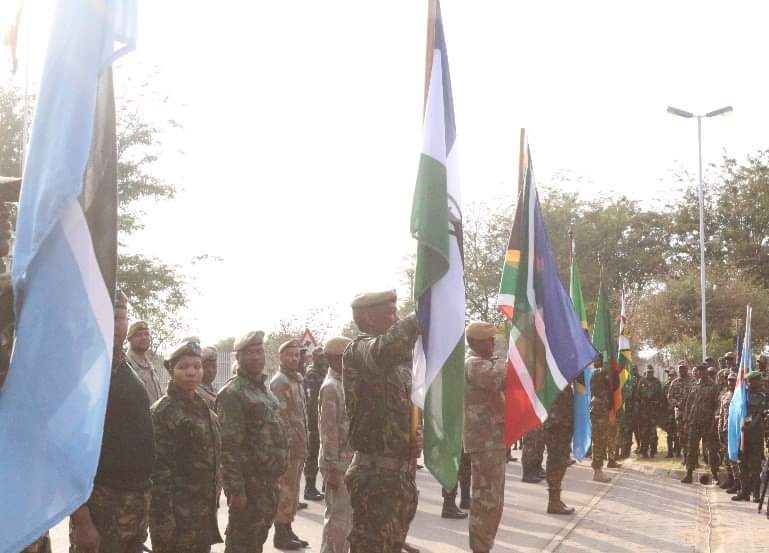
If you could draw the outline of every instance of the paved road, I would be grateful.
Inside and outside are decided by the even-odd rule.
[[[668,477],[643,474],[631,470],[607,471],[616,478],[610,485],[592,483],[592,472],[586,462],[568,469],[563,500],[578,509],[574,516],[562,517],[545,514],[547,491],[544,483],[533,485],[520,483],[520,463],[512,463],[508,466],[505,511],[494,551],[500,553],[572,553],[595,552],[618,553],[748,553],[769,551],[769,529],[769,521],[755,514],[756,504],[731,502],[720,489],[698,485],[685,486]],[[411,529],[409,541],[426,553],[458,553],[467,551],[467,521],[453,521],[440,518],[441,499],[440,488],[426,471],[420,471],[417,478],[421,493],[419,509]],[[294,526],[295,532],[312,543],[309,551],[318,551],[323,513],[322,503],[311,503],[309,510],[300,512]],[[53,530],[54,553],[67,552],[67,533],[65,523]],[[221,529],[226,525],[226,513],[223,508],[219,514]],[[276,553],[269,538],[265,553]],[[215,553],[223,552],[220,544],[212,549]]]

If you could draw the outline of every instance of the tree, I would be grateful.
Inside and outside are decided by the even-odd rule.
[[[23,98],[18,89],[11,87],[6,88],[0,87],[0,176],[21,176],[23,128],[24,122],[24,105]]]

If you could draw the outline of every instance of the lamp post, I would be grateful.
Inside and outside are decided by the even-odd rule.
[[[698,153],[699,175],[699,186],[698,190],[699,206],[699,233],[700,255],[701,323],[702,359],[707,357],[706,345],[707,341],[706,326],[706,288],[705,255],[704,210],[704,194],[702,168],[702,119],[728,114],[733,111],[732,106],[727,106],[699,115],[677,108],[669,106],[667,112],[680,117],[697,119]]]

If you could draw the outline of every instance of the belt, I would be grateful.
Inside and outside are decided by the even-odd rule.
[[[406,460],[374,454],[355,452],[350,466],[372,467],[395,471],[410,473],[412,468],[410,462]]]

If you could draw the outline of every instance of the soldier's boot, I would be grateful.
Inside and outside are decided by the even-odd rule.
[[[407,542],[404,542],[403,547],[402,545],[403,552],[408,553],[420,553],[420,550]]]
[[[733,475],[728,475],[726,480],[725,481],[721,483],[719,487],[724,490],[728,490],[730,488],[734,485],[734,480]]]
[[[594,469],[594,472],[592,480],[596,482],[603,483],[607,483],[611,481],[611,477],[607,475],[603,472],[601,468],[596,468],[598,469]]]
[[[542,481],[544,479],[539,476],[536,470],[530,471],[525,471],[522,476],[521,481],[525,483],[529,483],[536,484]]]
[[[298,502],[297,509],[298,510],[308,509],[308,504],[305,502]]]
[[[667,451],[666,458],[672,458],[673,456],[673,448],[674,450],[673,443],[673,439],[671,436],[667,436]]]
[[[556,490],[549,489],[548,492],[549,497],[547,509],[547,514],[566,515],[570,515],[574,513],[575,509],[566,506],[560,499],[561,489]]]
[[[734,482],[734,483],[731,487],[726,490],[726,493],[731,495],[736,494],[741,490],[741,483],[739,479],[735,477]]]
[[[741,478],[740,486],[741,488],[739,492],[730,499],[733,501],[750,501],[751,487],[749,483],[745,479]]]
[[[681,483],[687,484],[691,484],[693,480],[693,469],[687,469],[685,477],[681,479]]]
[[[711,469],[711,476],[713,484],[718,485],[720,485],[721,481],[717,470],[715,470]]]
[[[316,487],[316,477],[312,476],[307,476],[306,481],[304,495],[304,500],[317,501],[323,500],[324,496]]]
[[[275,530],[273,541],[274,546],[276,549],[287,550],[298,550],[303,548],[302,544],[294,539],[289,531],[289,527],[287,524],[277,523],[274,524]]]
[[[456,491],[452,494],[445,494],[443,500],[443,504],[441,516],[442,518],[451,519],[464,519],[468,517],[467,513],[457,508],[456,503],[455,505]]]
[[[621,464],[616,462],[616,460],[609,460],[607,463],[607,467],[610,468],[621,468],[622,466]]]
[[[538,478],[545,479],[546,477],[546,473],[543,467],[542,468],[541,464],[537,470],[537,475],[540,477]]]
[[[288,524],[288,531],[291,536],[295,541],[299,542],[301,546],[305,548],[309,546],[309,542],[298,537],[295,532],[294,532],[291,524]]]

